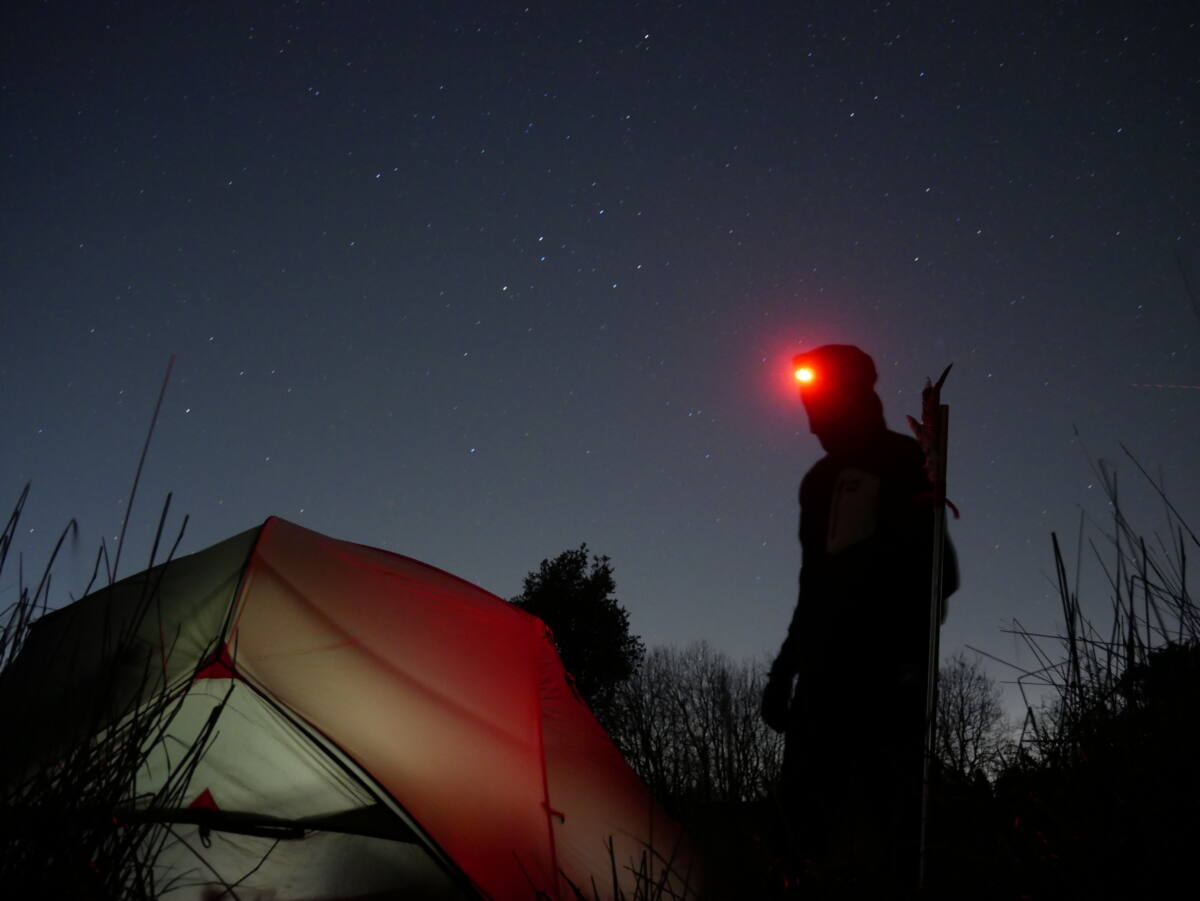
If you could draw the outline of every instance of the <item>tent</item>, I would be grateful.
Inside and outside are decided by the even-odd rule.
[[[404,556],[323,536],[277,517],[262,526],[117,583],[40,619],[0,684],[5,711],[22,711],[8,722],[26,740],[8,745],[3,773],[23,772],[61,751],[72,721],[114,730],[156,699],[171,698],[164,732],[146,739],[150,749],[136,777],[137,804],[116,814],[131,822],[150,817],[168,831],[153,861],[163,897],[188,901],[218,897],[222,886],[236,885],[239,899],[430,898],[575,899],[571,884],[602,898],[615,896],[614,875],[625,897],[634,897],[635,869],[666,877],[674,897],[693,896],[695,878],[680,828],[663,813],[575,692],[542,622],[458,577]]]

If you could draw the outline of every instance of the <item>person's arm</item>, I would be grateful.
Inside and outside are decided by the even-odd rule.
[[[811,561],[802,562],[799,580],[799,588],[797,600],[785,639],[769,670],[767,682],[763,695],[761,713],[768,726],[778,732],[786,731],[794,689],[795,679],[801,667],[801,643],[808,627],[807,609],[813,598]],[[811,514],[806,512],[805,497],[805,486],[810,482],[807,476],[800,489],[800,523],[799,532],[803,553],[805,549],[805,537],[814,524],[809,521]]]
[[[761,706],[761,714],[765,723],[775,732],[785,732],[788,725],[795,680],[798,669],[798,642],[796,626],[801,604],[798,602],[786,637],[769,671],[766,685],[764,689]]]

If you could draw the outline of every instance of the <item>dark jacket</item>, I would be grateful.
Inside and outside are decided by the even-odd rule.
[[[802,683],[822,682],[821,691],[837,691],[838,685],[892,678],[910,679],[925,668],[928,644],[934,498],[919,444],[912,438],[884,429],[878,438],[851,451],[825,456],[810,469],[800,485],[800,539],[803,556],[798,600],[785,642],[772,669],[774,677],[800,674]],[[958,587],[957,561],[952,546],[947,539],[943,571],[943,600]]]

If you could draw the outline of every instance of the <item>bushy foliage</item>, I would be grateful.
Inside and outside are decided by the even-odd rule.
[[[640,638],[630,632],[628,613],[615,596],[616,585],[609,557],[589,555],[586,543],[577,549],[564,551],[552,559],[544,559],[537,570],[525,576],[522,594],[510,599],[514,605],[540,618],[551,631],[556,648],[580,695],[601,723],[611,731],[614,727],[614,699],[620,685],[633,675],[644,653],[644,646]]]

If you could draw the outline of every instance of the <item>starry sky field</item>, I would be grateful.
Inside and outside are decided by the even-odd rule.
[[[856,343],[874,355],[891,426],[918,410],[922,380],[955,363],[943,397],[951,406],[950,494],[963,513],[952,526],[964,577],[941,641],[947,654],[969,645],[1029,665],[1006,626],[1054,629],[1050,531],[1073,547],[1081,510],[1103,522],[1107,508],[1087,455],[1119,464],[1126,498],[1151,530],[1162,522],[1119,447],[1127,443],[1186,513],[1200,508],[1200,312],[1186,284],[1200,285],[1200,16],[1194,3],[651,2],[514,5],[498,2],[13,2],[0,15],[3,164],[0,490],[13,498],[33,480],[19,538],[28,570],[40,566],[70,516],[81,529],[55,570],[58,601],[83,588],[99,541],[119,534],[135,467],[170,356],[176,359],[133,513],[122,572],[142,567],[163,496],[174,491],[170,528],[191,515],[181,551],[196,550],[277,514],[322,532],[412,555],[510,597],[541,559],[584,542],[610,558],[634,628],[650,645],[703,639],[738,659],[774,653],[791,614],[798,562],[796,484],[820,453],[789,383],[791,354],[827,342]],[[16,568],[5,571],[0,599],[11,602]],[[1099,583],[1087,603],[1108,604]]]

